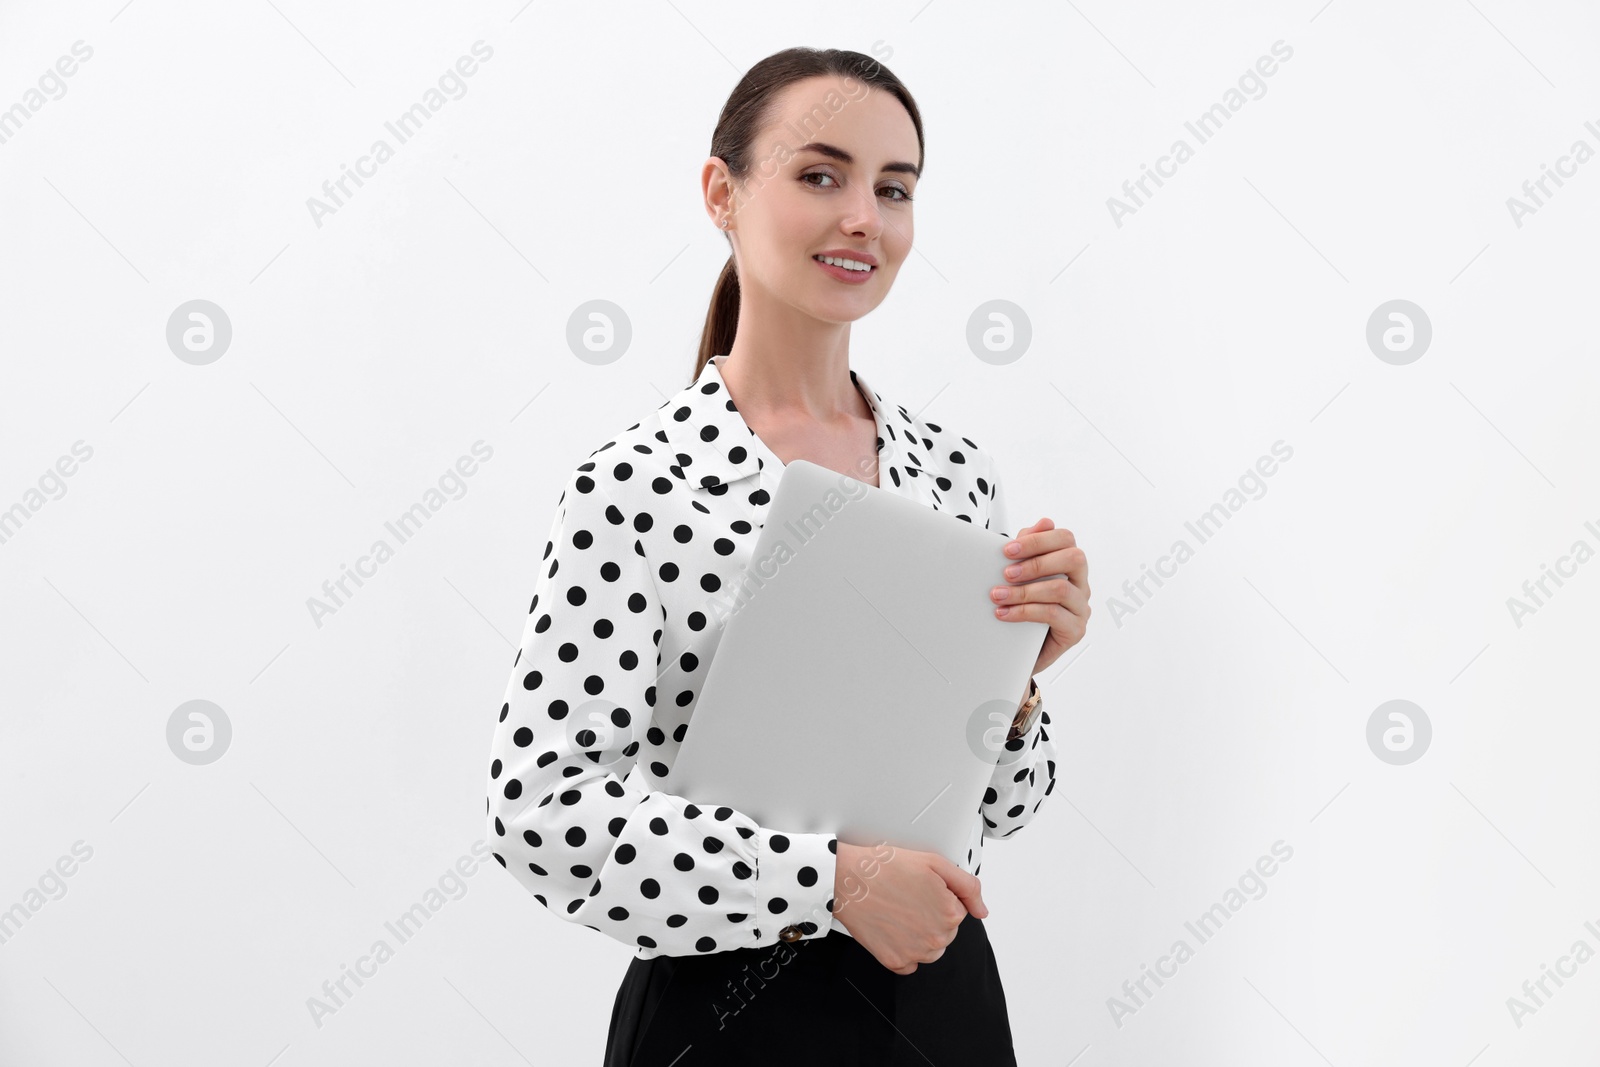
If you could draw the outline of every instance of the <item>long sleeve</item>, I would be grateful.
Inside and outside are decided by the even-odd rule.
[[[1041,706],[1039,716],[1021,737],[1007,742],[986,791],[980,808],[984,824],[983,837],[1004,839],[1030,822],[1055,785],[1056,747],[1047,728],[1050,722],[1049,710]],[[1012,533],[1003,480],[999,478],[993,459],[989,456],[990,504],[986,528],[1010,537]],[[1046,705],[1050,699],[1049,693],[1042,693]]]
[[[984,795],[981,811],[984,822],[984,838],[1002,838],[1009,836],[1030,822],[1055,785],[1055,744],[1047,729],[1050,720],[1048,710],[1041,707],[1039,717],[1021,737],[1008,742]]]
[[[805,938],[827,935],[830,928],[836,854],[835,835],[768,829],[731,807],[699,807],[680,796],[646,788],[636,758],[644,740],[656,754],[663,738],[653,718],[666,612],[639,534],[651,529],[648,512],[626,515],[606,489],[616,475],[590,461],[573,472],[560,499],[493,740],[487,787],[487,814],[494,857],[551,912],[564,920],[590,927],[648,956],[707,953],[776,943],[783,929],[796,924]],[[653,762],[650,772],[661,779],[669,769]]]

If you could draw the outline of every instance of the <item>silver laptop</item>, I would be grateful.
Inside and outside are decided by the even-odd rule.
[[[1003,744],[1049,626],[1039,622],[1008,623],[994,617],[989,588],[1004,583],[1003,535],[810,462],[798,459],[785,467],[749,564],[724,597],[736,605],[720,622],[725,627],[667,783],[668,790],[703,806],[730,805],[766,827],[791,832],[832,832],[848,843],[890,845],[937,853],[963,863],[984,792],[998,764],[1024,757]]]

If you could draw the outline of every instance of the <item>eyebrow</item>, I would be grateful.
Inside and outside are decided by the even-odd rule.
[[[810,151],[827,156],[847,165],[854,163],[854,157],[846,151],[836,146],[821,142],[810,142],[795,149],[796,153]],[[885,172],[906,173],[920,178],[920,170],[916,165],[906,162],[891,162],[882,167]]]

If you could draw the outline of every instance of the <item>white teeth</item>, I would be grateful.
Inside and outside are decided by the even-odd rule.
[[[820,255],[812,257],[821,262],[856,271],[869,271],[872,267],[865,263],[848,259]]]

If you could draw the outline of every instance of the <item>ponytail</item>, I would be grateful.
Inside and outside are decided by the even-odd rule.
[[[702,334],[696,365],[690,381],[696,380],[713,356],[726,354],[730,351],[735,334],[740,302],[738,278],[734,258],[731,253],[715,283]]]

